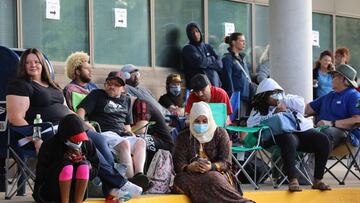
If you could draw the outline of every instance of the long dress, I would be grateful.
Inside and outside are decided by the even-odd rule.
[[[185,130],[179,134],[176,143],[174,155],[173,157],[175,170],[177,174],[174,181],[175,190],[184,193],[190,197],[193,203],[229,203],[242,202],[246,201],[234,187],[234,186],[229,183],[227,173],[231,168],[231,152],[229,136],[223,128],[218,127],[214,132],[214,136],[210,142],[201,144],[191,135],[189,129]],[[200,173],[194,173],[182,171],[185,166],[191,163],[191,161],[196,160],[197,157],[206,158],[216,165],[216,170],[212,170],[202,174]]]

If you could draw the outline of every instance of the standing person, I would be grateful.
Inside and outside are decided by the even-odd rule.
[[[326,135],[313,129],[313,123],[311,119],[307,119],[303,117],[305,105],[304,100],[302,97],[295,95],[285,95],[283,88],[275,81],[271,78],[267,78],[260,83],[253,101],[253,108],[247,123],[248,127],[252,127],[261,124],[261,121],[265,120],[274,115],[281,112],[288,112],[296,115],[296,119],[299,120],[298,132],[286,133],[273,136],[275,140],[271,139],[265,142],[263,146],[268,147],[275,144],[279,146],[283,163],[285,173],[288,177],[289,183],[289,191],[294,192],[301,191],[298,180],[296,177],[296,150],[312,153],[315,153],[315,162],[314,179],[312,188],[320,190],[331,190],[331,187],[322,181],[326,164],[330,151],[330,143]]]
[[[324,95],[332,91],[332,78],[330,73],[333,69],[332,60],[333,56],[332,53],[328,50],[324,50],[320,55],[319,59],[316,61],[315,66],[313,72],[313,79],[314,91],[313,89],[314,99],[315,99]]]
[[[233,181],[228,179],[231,177],[231,144],[227,132],[222,128],[217,126],[213,118],[211,110],[208,104],[204,102],[197,102],[192,106],[190,114],[190,127],[179,134],[176,143],[174,155],[174,166],[176,174],[174,181],[174,186],[176,191],[188,195],[193,203],[214,202],[253,202],[243,198],[241,194],[234,188]]]
[[[337,48],[335,52],[335,65],[344,64],[348,64],[350,59],[350,53],[348,48],[344,47],[339,47],[341,48]]]
[[[250,91],[251,81],[250,73],[245,62],[245,55],[240,53],[240,52],[244,50],[246,44],[245,41],[245,36],[241,33],[235,32],[229,36],[225,37],[225,43],[229,44],[228,53],[224,54],[222,59],[223,67],[222,71],[223,81],[223,88],[227,93],[229,97],[235,92],[240,92],[240,117],[248,116],[250,112],[249,108],[251,97]]]
[[[65,63],[66,65],[66,73],[68,77],[72,81],[67,85],[66,85],[63,91],[68,107],[72,110],[74,110],[72,102],[72,92],[88,95],[91,90],[97,89],[97,85],[91,82],[92,72],[92,68],[89,63],[89,57],[87,53],[83,52],[74,52],[68,57]]]
[[[355,78],[357,73],[354,68],[345,64],[337,65],[335,70],[331,74],[333,79],[332,82],[332,86],[334,90],[323,96],[313,101],[306,105],[305,113],[309,116],[316,115],[316,125],[321,126],[326,125],[331,127],[321,130],[326,134],[327,134],[331,142],[333,149],[343,143],[346,138],[348,133],[352,133],[351,139],[353,146],[358,146],[360,143],[360,128],[354,128],[360,117],[360,110],[357,106],[360,99],[360,93],[354,88],[358,88]]]
[[[36,170],[36,176],[33,196],[36,202],[54,202],[67,203],[71,201],[75,203],[79,203],[84,201],[86,197],[86,190],[89,180],[92,180],[97,174],[99,162],[96,152],[95,146],[88,138],[83,126],[82,120],[76,114],[69,114],[63,118],[60,122],[57,134],[44,142],[39,152]]]
[[[195,74],[201,73],[206,75],[209,79],[212,85],[216,87],[221,87],[221,82],[219,74],[222,68],[222,64],[221,59],[215,52],[212,46],[204,42],[202,36],[201,30],[198,24],[194,22],[190,22],[186,28],[186,33],[189,40],[188,44],[184,46],[182,51],[183,55],[183,63],[185,75],[186,83],[186,88],[190,90],[191,86],[190,82],[192,78]]]
[[[174,115],[184,115],[184,104],[183,95],[181,89],[181,82],[182,84],[181,76],[178,74],[169,74],[166,80],[166,94],[162,95],[159,99],[159,103],[166,108]]]

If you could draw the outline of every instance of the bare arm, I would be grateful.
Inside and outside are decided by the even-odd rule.
[[[132,128],[132,132],[134,132],[136,134],[144,134],[146,129],[146,127],[143,127],[148,124],[148,121],[146,120],[141,120],[137,122]],[[140,129],[137,131],[135,130]]]
[[[6,104],[7,116],[9,121],[12,125],[17,126],[27,125],[29,124],[25,119],[26,112],[28,111],[30,104],[30,102],[29,97],[23,96],[10,95],[6,96]]]
[[[355,127],[360,121],[360,115],[355,115],[353,116],[345,119],[333,121],[335,122],[335,127],[340,128],[347,129],[351,129]],[[332,121],[322,120],[320,120],[317,124],[317,126],[327,125],[332,126]]]
[[[85,120],[85,118],[86,112],[84,108],[80,108],[76,111],[77,114],[81,119]],[[92,130],[96,132],[96,130],[90,123],[86,121],[87,122],[84,122],[87,127]]]
[[[311,104],[307,104],[305,107],[305,117],[313,116],[317,114],[316,113],[312,108],[310,105]]]

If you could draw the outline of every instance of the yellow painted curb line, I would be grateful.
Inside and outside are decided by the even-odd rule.
[[[253,191],[244,193],[244,197],[255,201],[258,203],[272,203],[270,202],[279,203],[360,203],[360,188],[338,188],[330,191],[306,190],[301,191],[303,192],[296,192],[294,193],[286,191]],[[144,195],[138,198],[134,198],[126,202],[129,203],[190,203],[190,199],[184,195],[169,194],[171,195]],[[105,203],[104,199],[88,199],[85,203]]]

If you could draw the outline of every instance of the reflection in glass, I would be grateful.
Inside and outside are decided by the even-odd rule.
[[[155,0],[155,27],[156,49],[156,66],[167,67],[174,68],[180,70],[181,68],[181,51],[183,46],[187,44],[188,40],[185,29],[187,24],[191,21],[195,21],[202,26],[203,8],[202,0],[183,0],[179,1],[159,0]]]
[[[333,48],[332,35],[333,37],[333,30],[332,26],[333,26],[332,20],[332,16],[330,15],[315,13],[313,13],[313,18],[312,16],[313,24],[313,30],[319,32],[319,39],[320,45],[319,47],[313,46],[313,65],[320,55],[321,52],[325,50],[332,50]]]
[[[16,26],[16,1],[10,0],[1,0],[0,3],[0,12],[1,16],[0,21],[0,45],[8,47],[15,47],[17,46],[16,39],[17,35],[15,34],[17,33]]]

